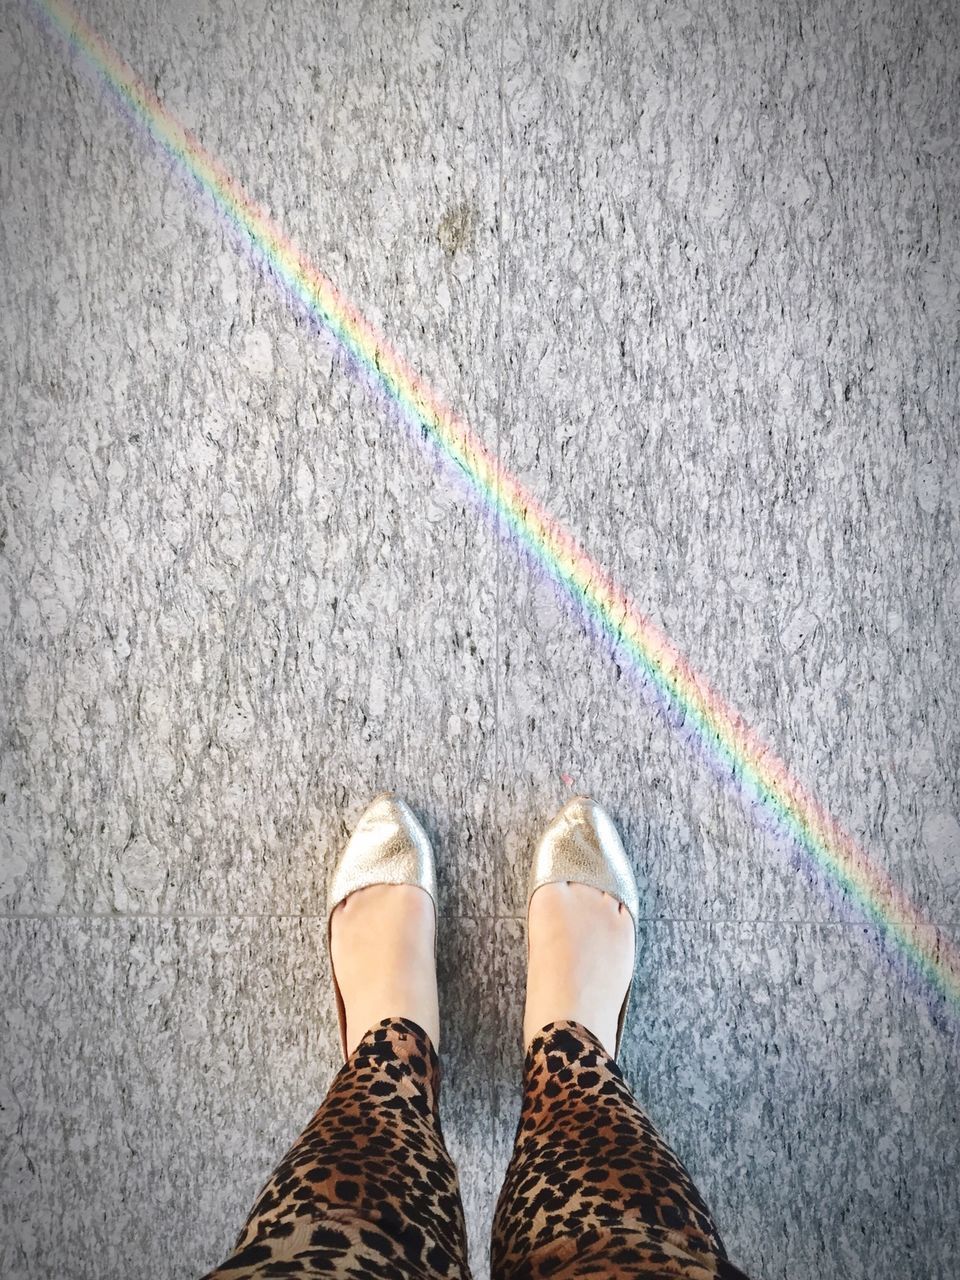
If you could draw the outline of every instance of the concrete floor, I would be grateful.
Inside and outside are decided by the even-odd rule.
[[[406,795],[436,840],[441,880],[446,1135],[462,1173],[477,1274],[518,1111],[523,879],[534,833],[571,791],[592,793],[616,815],[642,883],[645,915],[624,1070],[714,1208],[732,1257],[754,1277],[949,1278],[960,1255],[960,1120],[957,1025],[886,952],[853,903],[829,892],[663,719],[628,667],[388,405],[373,399],[190,184],[25,0],[0,3],[0,188],[3,204],[2,760],[1,764],[0,1272],[7,1280],[189,1277],[224,1255],[259,1185],[320,1100],[338,1062],[323,937],[328,865],[370,794],[388,786]],[[301,247],[669,635],[933,922],[960,942],[960,475],[960,89],[960,12],[952,0],[506,5],[490,0],[455,3],[84,0],[81,11]]]

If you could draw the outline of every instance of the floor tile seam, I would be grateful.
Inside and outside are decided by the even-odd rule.
[[[209,920],[290,921],[326,923],[327,913],[279,912],[98,912],[0,913],[0,922],[19,921],[25,922],[50,921],[127,921],[150,920],[195,922]],[[876,931],[878,926],[860,920],[836,920],[760,918],[640,917],[637,924],[641,927],[653,927],[671,925],[690,925],[723,927],[778,926],[785,928],[832,928]],[[441,913],[440,919],[449,923],[526,923],[526,915],[494,913],[487,914],[466,914],[448,915]],[[960,930],[960,920],[930,920],[929,924],[938,929]]]
[[[179,921],[224,920],[296,920],[326,924],[327,913],[267,912],[195,912],[173,913],[151,912],[79,912],[15,913],[0,913],[0,921],[39,921],[52,920],[75,921],[115,921],[152,920]],[[452,916],[440,915],[442,920],[476,923],[493,922],[499,918],[493,915],[462,915]]]
[[[497,75],[499,135],[498,140],[497,232],[497,334],[495,348],[496,374],[496,411],[494,428],[495,478],[494,581],[494,654],[492,795],[495,804],[500,770],[501,629],[503,556],[502,551],[502,515],[500,501],[502,450],[501,430],[503,411],[503,231],[504,205],[504,96],[503,63],[504,41],[504,4],[498,0],[497,8],[498,30],[498,62]],[[499,1120],[499,1107],[497,1094],[491,1080],[491,1122],[488,1135],[487,1154],[492,1168],[496,1166],[496,1131]],[[494,898],[492,916],[477,917],[479,922],[492,923],[495,931],[500,918],[497,904],[501,901],[502,861],[497,858],[493,876]],[[492,959],[494,990],[499,992],[502,955],[495,947]],[[471,917],[447,917],[448,921]]]
[[[494,545],[494,633],[493,748],[492,774],[494,799],[499,778],[500,758],[500,696],[501,692],[500,645],[501,629],[502,517],[500,507],[501,430],[503,407],[503,296],[504,130],[505,116],[503,91],[504,3],[498,0],[497,8],[498,28],[498,115],[497,258],[497,324],[495,350],[496,372],[496,409],[494,429],[495,475],[496,495]],[[495,916],[500,878],[500,864],[498,860],[494,874]]]

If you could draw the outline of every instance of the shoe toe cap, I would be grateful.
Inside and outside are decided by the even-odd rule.
[[[586,796],[578,796],[569,801],[549,825],[541,837],[534,856],[528,889],[528,899],[539,885],[553,881],[564,880],[587,884],[603,890],[623,903],[636,924],[639,908],[639,894],[635,878],[617,829],[611,817],[597,802]]]
[[[436,878],[431,846],[428,836],[408,805],[395,793],[381,793],[367,806],[338,860],[332,876],[328,897],[329,911],[351,892],[376,883],[414,884],[425,889],[436,902]]]

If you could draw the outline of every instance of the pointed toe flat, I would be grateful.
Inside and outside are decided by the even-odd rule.
[[[548,883],[571,882],[587,885],[607,893],[622,903],[630,915],[634,931],[635,956],[639,898],[637,883],[618,832],[611,818],[601,806],[587,797],[579,796],[568,802],[552,820],[539,838],[530,867],[527,892],[527,911],[535,890]],[[623,1028],[633,987],[632,977],[619,1014],[614,1057],[619,1052]]]
[[[332,916],[335,908],[354,891],[376,884],[408,884],[420,887],[428,893],[434,905],[435,919],[434,952],[436,956],[436,923],[437,895],[435,863],[429,838],[411,810],[402,799],[392,793],[381,793],[367,807],[333,867],[327,898],[327,944],[338,1018],[339,1039],[344,1061],[348,1058],[346,1042],[346,1017],[343,999],[334,970],[331,949]]]

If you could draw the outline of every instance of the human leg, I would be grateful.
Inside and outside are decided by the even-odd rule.
[[[263,1188],[229,1258],[204,1280],[265,1280],[269,1277],[382,1277],[386,1280],[433,1280],[440,1277],[468,1278],[465,1226],[456,1170],[443,1142],[438,1109],[440,1070],[436,1053],[424,1029],[408,1019],[384,1019],[364,1035],[336,1077],[321,1107]]]
[[[341,1044],[346,1059],[319,1110],[263,1188],[231,1255],[206,1280],[260,1280],[280,1276],[352,1278],[374,1276],[397,1280],[435,1280],[440,1277],[468,1278],[465,1228],[456,1170],[443,1143],[438,1107],[440,1072],[436,1051],[439,1034],[435,964],[435,874],[429,840],[409,809],[397,797],[385,795],[370,803],[334,868],[329,893],[330,952]]]
[[[687,1280],[733,1280],[743,1274],[730,1265],[714,1221],[684,1166],[637,1103],[616,1064],[597,1037],[582,1024],[560,1020],[543,1027],[531,1040],[524,1064],[522,1109],[513,1151],[493,1221],[492,1280],[566,1280],[589,1277],[605,1280],[635,1280],[636,1276],[683,1277]]]
[[[634,1099],[615,1061],[634,961],[638,892],[621,843],[609,817],[595,803],[579,797],[566,806],[542,835],[532,863],[528,894],[528,977],[524,1023],[523,1102],[514,1147],[496,1209],[492,1245],[492,1280],[599,1278],[684,1277],[689,1280],[742,1276],[726,1259],[724,1247],[706,1205],[681,1162]]]

